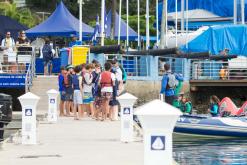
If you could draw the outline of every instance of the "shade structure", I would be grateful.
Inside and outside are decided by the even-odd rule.
[[[180,49],[187,52],[205,52],[209,51],[212,55],[217,55],[222,50],[226,48],[229,49],[229,54],[236,55],[242,55],[247,56],[247,25],[226,25],[222,26],[216,25],[218,26],[213,26],[211,27],[200,35],[190,42],[188,44],[188,49],[186,49],[186,45],[182,46]]]
[[[0,31],[0,39],[3,39],[4,38],[7,31],[10,31],[11,32],[11,36],[16,39],[18,37],[18,33],[19,31],[28,29],[27,27],[21,24],[15,20],[14,20],[7,16],[4,16],[0,15],[0,24],[1,22]]]
[[[189,10],[199,9],[203,9],[213,13],[214,14],[223,17],[233,17],[233,0],[189,0]],[[168,12],[175,12],[175,0],[168,0]],[[159,2],[159,19],[161,19],[163,5],[162,1],[160,4]],[[178,1],[178,11],[181,11],[181,1]],[[245,8],[247,8],[247,0],[245,0]],[[238,2],[238,6],[240,9],[240,2]],[[245,12],[246,17],[247,15],[247,11],[246,9]],[[247,17],[244,19],[247,20]]]
[[[111,30],[112,12],[111,9],[107,15],[106,21],[105,23],[106,27],[105,29],[106,37],[110,37],[111,33]],[[121,22],[120,39],[122,40],[126,40],[127,38],[127,25],[121,18]],[[117,39],[118,35],[119,20],[119,16],[116,12],[115,17],[115,35],[114,33],[115,39]],[[137,39],[138,38],[138,34],[130,27],[129,28],[129,40],[132,40],[133,41]]]
[[[78,35],[79,33],[79,20],[71,14],[64,4],[63,2],[60,2],[56,9],[49,18],[40,24],[26,31],[27,35],[27,36],[31,37],[48,36],[56,36],[69,37],[72,35]],[[94,30],[93,28],[88,25],[84,23],[82,23],[83,38],[88,38],[93,34]]]

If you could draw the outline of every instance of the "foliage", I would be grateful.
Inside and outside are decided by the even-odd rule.
[[[84,2],[82,9],[83,16],[83,20],[85,23],[89,23],[91,21],[96,19],[97,14],[100,15],[101,11],[101,0],[83,0]],[[26,0],[27,4],[33,9],[40,11],[53,12],[57,5],[61,0]],[[79,11],[78,0],[63,0],[64,3],[68,8],[73,15],[78,18],[79,14]],[[136,15],[137,13],[137,1],[135,0],[129,0],[129,15]],[[156,0],[150,0],[150,15],[155,15],[155,5]],[[145,13],[146,8],[145,1],[140,1],[140,11],[141,15],[144,15]],[[112,2],[112,0],[106,0],[106,8],[108,12],[111,8]],[[126,13],[126,0],[122,0],[122,14]],[[117,0],[117,10],[119,5],[118,4],[119,0]]]
[[[38,23],[39,19],[37,19],[37,16],[33,15],[29,8],[17,8],[15,4],[5,3],[1,3],[0,8],[1,14],[7,16],[8,16],[13,19],[14,19],[22,24],[27,26],[28,27],[32,27],[36,25]]]
[[[131,15],[133,16],[129,16],[129,26],[135,30],[137,33],[138,28],[138,24],[137,19],[138,21],[137,15]],[[146,33],[146,20],[145,15],[140,15],[140,33],[141,35],[145,35]],[[156,30],[153,25],[154,25],[155,21],[155,17],[154,16],[150,16],[150,35],[153,36],[151,35],[156,35]],[[126,20],[126,15],[124,15],[123,14],[122,19]]]

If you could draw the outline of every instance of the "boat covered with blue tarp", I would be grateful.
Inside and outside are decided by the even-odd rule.
[[[210,27],[204,32],[191,41],[186,45],[180,47],[181,50],[187,52],[210,52],[210,54],[214,55],[218,55],[221,51],[225,49],[229,49],[229,54],[232,55],[242,55],[247,56],[247,25],[224,25],[222,26],[212,26]]]

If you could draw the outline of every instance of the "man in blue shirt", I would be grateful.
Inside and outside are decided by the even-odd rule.
[[[74,35],[71,35],[72,40],[69,44],[69,47],[72,47],[76,45],[82,45],[82,42],[76,39],[78,38]]]
[[[164,66],[165,74],[163,76],[161,84],[161,89],[160,94],[166,95],[165,96],[165,102],[171,105],[172,105],[175,98],[175,91],[177,84],[178,86],[178,81],[182,81],[183,79],[183,77],[176,75],[178,74],[173,74],[170,69],[170,65],[169,64],[165,64]]]
[[[60,105],[59,103],[60,111],[60,116],[64,116],[64,106],[66,93],[65,92],[65,87],[63,81],[64,83],[64,76],[65,76],[67,71],[66,70],[64,67],[61,67],[60,71],[61,69],[61,71],[58,77],[59,90],[60,94]]]

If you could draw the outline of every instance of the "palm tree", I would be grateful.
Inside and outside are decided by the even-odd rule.
[[[1,15],[2,14],[11,18],[14,19],[22,24],[27,25],[25,26],[31,27],[37,24],[39,20],[33,15],[29,9],[25,8],[17,8],[15,3],[11,3],[5,2],[0,4],[0,11],[2,11]]]

